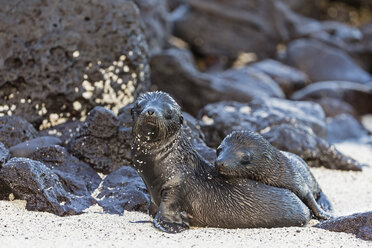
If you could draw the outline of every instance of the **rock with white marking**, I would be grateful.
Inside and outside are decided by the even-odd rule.
[[[317,135],[321,137],[326,137],[326,131],[325,116],[323,111],[319,105],[315,103],[309,102],[292,101],[288,100],[271,98],[264,98],[260,99],[256,99],[248,103],[241,103],[229,101],[216,103],[207,105],[200,111],[199,116],[200,125],[205,135],[207,145],[211,147],[217,147],[225,136],[235,130],[249,130],[262,133],[267,131],[273,126],[285,123],[295,127],[301,127],[309,129]]]
[[[96,197],[99,205],[103,208],[104,212],[112,214],[116,214],[123,215],[124,210],[131,211],[137,211],[146,212],[149,207],[150,199],[145,185],[141,178],[133,168],[127,166],[123,166],[117,170],[112,172],[105,178],[103,182],[101,191]]]
[[[6,163],[0,171],[0,178],[11,190],[15,197],[27,201],[26,207],[28,210],[49,212],[61,216],[79,214],[83,212],[83,210],[91,206],[96,201],[90,196],[82,196],[76,195],[67,188],[63,179],[44,164],[40,162],[25,158],[13,158]]]

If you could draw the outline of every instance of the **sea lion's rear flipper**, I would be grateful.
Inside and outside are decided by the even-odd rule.
[[[315,199],[312,193],[310,191],[305,197],[303,201],[310,209],[313,213],[317,219],[323,220],[327,220],[332,218],[332,216],[324,211],[318,204]]]
[[[318,205],[325,211],[328,212],[333,212],[333,207],[331,203],[327,197],[323,192],[320,192],[319,196],[317,200]]]

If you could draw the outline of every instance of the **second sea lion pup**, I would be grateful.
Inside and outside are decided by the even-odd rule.
[[[138,97],[132,110],[133,124],[132,156],[133,165],[145,183],[151,198],[149,213],[154,217],[154,226],[163,231],[174,233],[186,230],[190,226],[232,228],[302,226],[310,220],[310,211],[296,195],[289,190],[270,186],[247,178],[227,178],[219,174],[211,163],[206,161],[192,146],[186,133],[182,127],[183,119],[179,105],[167,94],[162,92],[149,92]]]
[[[310,209],[317,219],[328,219],[332,217],[321,208],[328,210],[332,210],[331,204],[325,196],[316,180],[310,170],[308,166],[301,158],[294,154],[280,151],[273,146],[259,134],[251,131],[235,131],[224,138],[217,150],[217,158],[215,162],[215,166],[219,172],[223,175],[231,177],[245,177],[259,181],[272,186],[289,189],[297,195]]]

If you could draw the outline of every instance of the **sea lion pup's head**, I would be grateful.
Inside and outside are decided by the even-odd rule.
[[[219,173],[228,176],[233,176],[242,177],[247,176],[256,177],[263,174],[266,170],[271,170],[275,157],[276,150],[270,143],[257,133],[249,131],[235,131],[225,137],[225,138],[217,149],[217,158],[215,162],[215,166]]]
[[[148,142],[155,142],[167,139],[180,131],[183,121],[182,113],[179,105],[175,101],[175,100],[166,93],[158,91],[155,92],[148,92],[138,97],[134,104],[134,106],[131,111],[134,124],[132,129],[135,138]]]

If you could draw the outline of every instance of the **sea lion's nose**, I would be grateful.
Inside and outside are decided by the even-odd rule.
[[[157,115],[155,113],[155,109],[153,108],[150,108],[146,109],[146,116],[152,116]]]

